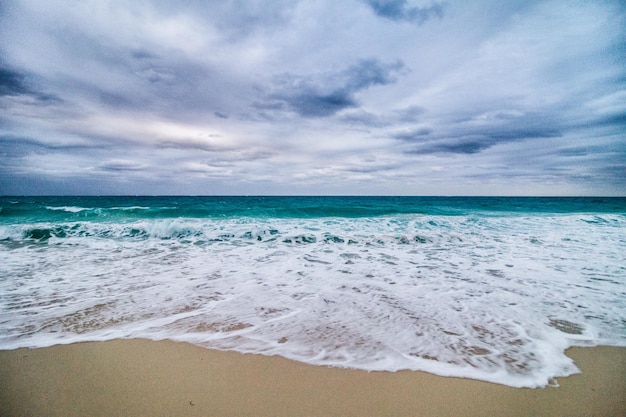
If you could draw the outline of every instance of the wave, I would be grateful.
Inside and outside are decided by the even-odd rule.
[[[71,213],[76,213],[84,211],[93,210],[95,209],[93,208],[76,207],[72,206],[62,206],[58,207],[46,206],[47,211],[48,210],[55,211],[63,211]]]
[[[285,243],[308,244],[320,242],[336,244],[395,244],[400,245],[423,244],[438,239],[462,241],[475,233],[508,233],[516,223],[538,231],[528,240],[535,244],[545,240],[542,228],[564,227],[571,228],[585,227],[600,231],[607,228],[626,227],[626,216],[615,214],[596,214],[543,217],[495,218],[475,216],[440,216],[406,215],[358,219],[340,218],[293,219],[270,218],[266,219],[252,218],[220,219],[193,218],[139,219],[132,221],[133,217],[123,217],[121,221],[103,221],[41,222],[14,224],[0,224],[0,241],[32,241],[44,243],[52,239],[83,238],[116,239],[172,239],[210,242],[231,241],[254,241],[258,242],[281,241]],[[53,210],[82,213],[93,209],[73,207],[57,207]],[[126,212],[151,210],[146,207],[127,207],[119,210]]]
[[[89,239],[142,240],[154,239],[161,240],[180,240],[184,243],[207,244],[219,242],[240,242],[257,243],[278,242],[301,245],[320,243],[344,245],[413,245],[431,242],[433,238],[426,233],[390,233],[385,230],[353,233],[337,230],[318,230],[301,233],[293,224],[272,225],[234,224],[227,224],[216,222],[197,221],[193,222],[176,220],[146,221],[122,224],[83,222],[60,224],[45,223],[41,224],[0,226],[0,241],[47,244],[52,240],[56,243],[71,239]]]

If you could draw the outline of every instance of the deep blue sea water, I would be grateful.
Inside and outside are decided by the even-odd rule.
[[[186,341],[207,347],[282,356],[307,363],[373,370],[421,370],[448,376],[468,377],[515,386],[542,386],[555,383],[553,378],[578,372],[564,352],[569,346],[626,345],[626,198],[367,197],[0,197],[0,349],[133,337]]]

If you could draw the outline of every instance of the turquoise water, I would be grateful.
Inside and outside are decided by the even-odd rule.
[[[0,349],[133,337],[186,341],[210,348],[283,356],[311,364],[391,371],[409,369],[479,379],[514,386],[542,386],[555,383],[553,378],[578,372],[576,366],[563,353],[569,346],[626,345],[626,198],[370,197],[0,197]]]
[[[136,219],[185,217],[196,218],[253,217],[267,218],[366,217],[407,214],[440,215],[487,215],[496,213],[500,215],[557,213],[615,213],[622,214],[626,212],[626,198],[588,198],[470,197],[265,197],[261,196],[243,197],[230,196],[226,197],[108,197],[0,197],[2,223],[26,221],[116,220],[125,221]]]

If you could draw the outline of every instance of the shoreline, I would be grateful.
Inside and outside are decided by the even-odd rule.
[[[374,372],[308,365],[279,357],[212,350],[181,342],[128,339],[103,342],[88,342],[31,349],[26,348],[0,352],[0,415],[21,416],[355,416],[483,416],[487,415],[518,416],[613,416],[626,415],[626,348],[605,346],[568,349],[567,353],[583,373],[557,379],[560,387],[516,388],[470,379],[446,377],[416,371]]]

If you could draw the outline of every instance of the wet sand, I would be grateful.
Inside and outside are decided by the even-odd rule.
[[[55,346],[47,348],[0,351],[0,416],[152,416],[257,416],[360,416],[619,416],[626,416],[626,348],[602,347],[569,349],[569,353],[583,373],[558,380],[559,388],[521,389],[467,379],[445,378],[421,372],[372,372],[311,366],[279,358],[209,350],[183,343],[164,341],[157,342],[134,339]]]

